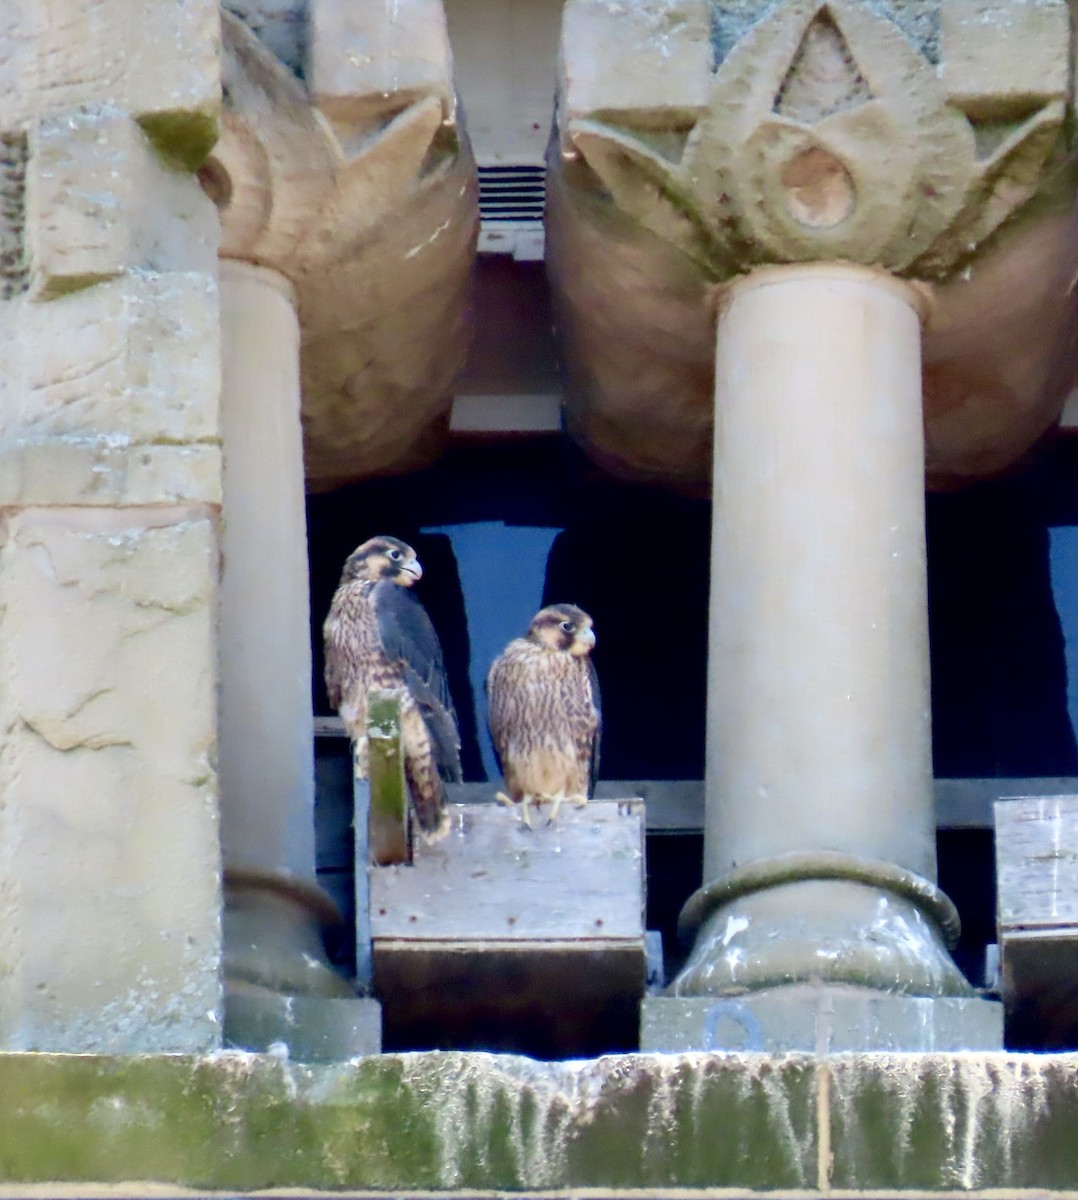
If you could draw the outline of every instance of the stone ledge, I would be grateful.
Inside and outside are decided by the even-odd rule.
[[[429,1053],[372,1057],[332,1066],[302,1066],[266,1056],[227,1052],[206,1057],[150,1056],[135,1058],[0,1054],[0,1195],[27,1194],[32,1183],[80,1184],[79,1195],[106,1194],[108,1185],[131,1179],[179,1187],[245,1192],[270,1188],[363,1192],[551,1192],[731,1189],[726,1195],[931,1195],[1027,1189],[1073,1193],[1078,1177],[1078,1145],[1071,1135],[1078,1115],[1078,1056],[1022,1056],[983,1052],[945,1055],[625,1055],[568,1064],[482,1054]]]
[[[653,1052],[703,1050],[740,1053],[765,1050],[770,1053],[811,1052],[825,1054],[884,1052],[946,1052],[999,1050],[1003,1044],[1003,1005],[982,998],[911,996],[843,985],[795,984],[756,990],[733,996],[651,996],[644,999],[641,1010],[641,1049]]]

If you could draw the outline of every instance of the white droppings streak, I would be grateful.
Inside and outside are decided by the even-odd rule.
[[[808,1124],[800,1137],[792,1119],[788,1087],[784,1074],[780,1067],[784,1057],[764,1054],[738,1056],[739,1101],[745,1103],[758,1094],[763,1094],[771,1117],[770,1129],[778,1134],[776,1149],[796,1168],[810,1159],[814,1141],[815,1127]]]
[[[435,228],[433,233],[422,242],[405,253],[404,258],[409,260],[419,253],[428,246],[434,243],[437,238],[449,228],[452,222],[447,220]]]
[[[813,1127],[797,1132],[791,1111],[788,1085],[778,1059],[770,1055],[697,1053],[611,1056],[591,1061],[550,1063],[496,1054],[401,1054],[402,1085],[428,1102],[441,1159],[439,1186],[447,1188],[474,1186],[485,1181],[468,1178],[471,1165],[483,1173],[491,1166],[487,1149],[493,1144],[509,1151],[517,1186],[535,1189],[565,1186],[569,1169],[568,1152],[574,1133],[591,1124],[600,1112],[617,1112],[620,1097],[647,1089],[646,1129],[641,1150],[643,1163],[660,1166],[673,1151],[672,1142],[707,1153],[701,1110],[719,1074],[734,1077],[736,1103],[758,1105],[762,1095],[770,1116],[769,1127],[776,1133],[776,1153],[800,1171],[811,1158]]]
[[[680,1064],[675,1059],[668,1064],[663,1058],[648,1061],[654,1068],[648,1072],[652,1082],[647,1111],[647,1128],[644,1152],[646,1160],[665,1154],[671,1141],[676,1137],[678,1132],[678,1097],[680,1092],[681,1076]]]
[[[480,1054],[445,1054],[436,1060],[429,1054],[402,1055],[403,1083],[421,1095],[431,1093],[435,1132],[441,1151],[441,1186],[457,1187],[465,1182],[464,1163],[472,1158],[482,1170],[489,1166],[487,1150],[502,1114],[508,1119],[508,1144],[519,1181],[533,1187],[553,1186],[564,1174],[569,1129],[585,1105],[578,1082],[586,1064],[548,1064],[515,1057]],[[527,1123],[524,1116],[525,1106],[531,1110]]]
[[[875,1054],[858,1058],[842,1056],[834,1062],[839,1084],[832,1090],[847,1131],[859,1128],[859,1108],[867,1091],[883,1088],[891,1096],[888,1108],[895,1164],[916,1176],[918,1164],[912,1161],[911,1131],[915,1122],[938,1123],[944,1138],[944,1163],[953,1185],[967,1191],[992,1186],[1014,1175],[1016,1149],[1028,1141],[1037,1122],[1045,1116],[1050,1102],[1046,1075],[1064,1068],[1059,1058],[974,1052],[953,1054]],[[1078,1085],[1078,1060],[1067,1062],[1065,1069],[1073,1077],[1069,1086]],[[866,1145],[860,1149],[867,1157],[873,1149]]]
[[[739,933],[749,928],[750,921],[747,917],[729,916],[727,922],[722,938],[722,946],[728,946],[730,941]]]

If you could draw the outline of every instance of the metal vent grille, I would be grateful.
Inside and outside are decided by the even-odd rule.
[[[541,225],[543,218],[545,191],[545,168],[541,165],[479,166],[480,213],[483,223],[511,223],[517,225]]]
[[[518,261],[541,261],[544,255],[544,232],[545,168],[539,164],[478,166],[481,222],[478,248],[481,253],[510,255]]]

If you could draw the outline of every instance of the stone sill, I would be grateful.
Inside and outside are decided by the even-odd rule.
[[[245,1193],[268,1189],[361,1193],[480,1193],[669,1195],[682,1189],[736,1196],[1007,1194],[1023,1189],[1078,1196],[1078,1055],[939,1054],[793,1055],[629,1055],[566,1063],[541,1063],[519,1057],[449,1052],[378,1056],[330,1066],[304,1066],[265,1055],[225,1052],[205,1057],[0,1054],[0,1196],[121,1194],[114,1185],[133,1180],[123,1195],[178,1194],[177,1188]]]

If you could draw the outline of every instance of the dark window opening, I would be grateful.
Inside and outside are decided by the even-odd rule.
[[[417,591],[441,635],[461,725],[465,779],[478,783],[493,777],[494,764],[485,728],[483,681],[490,661],[544,603],[569,600],[592,613],[598,636],[595,660],[604,692],[603,778],[607,780],[694,780],[703,776],[705,738],[710,504],[609,479],[558,435],[456,445],[432,468],[404,477],[373,480],[308,500],[316,714],[329,715],[322,675],[321,626],[344,559],[357,544],[375,533],[392,533],[415,545],[426,571]],[[1078,776],[1078,757],[1072,718],[1078,703],[1078,443],[1063,440],[1020,475],[927,498],[934,767],[938,778]],[[938,841],[940,884],[957,904],[965,927],[955,959],[975,984],[982,984],[986,944],[995,940],[994,860],[991,829],[941,829]],[[675,933],[679,909],[700,881],[702,834],[689,829],[648,835],[648,927],[662,931],[668,978],[685,958]],[[326,812],[326,794],[349,788],[345,745],[319,745],[320,865],[323,880],[346,907],[352,903],[347,821]],[[353,952],[344,936],[330,951],[347,968]]]

